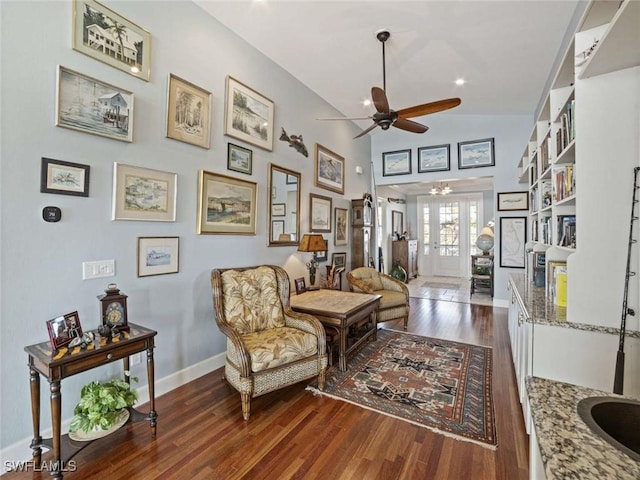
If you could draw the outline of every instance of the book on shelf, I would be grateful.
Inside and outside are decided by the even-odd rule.
[[[566,265],[564,266],[558,266],[555,270],[554,274],[555,278],[555,298],[554,302],[557,306],[562,307],[566,307],[567,303],[567,269]]]
[[[566,273],[566,261],[549,261],[546,265],[546,277],[545,292],[548,299],[551,303],[556,303],[556,269],[561,268]]]
[[[556,151],[558,157],[575,137],[575,124],[574,120],[575,110],[575,100],[571,100],[566,106],[559,118],[559,127],[556,133]]]
[[[575,164],[566,164],[568,165],[557,166],[552,169],[552,195],[556,203],[575,194]]]
[[[552,202],[552,188],[550,180],[540,180],[540,187],[541,208],[545,208],[551,206]]]
[[[541,167],[541,173],[544,173],[549,167],[551,163],[550,147],[551,139],[550,133],[545,138],[540,145],[539,152],[540,161]]]
[[[540,242],[544,244],[551,244],[551,234],[550,223],[551,217],[544,217],[540,219]]]
[[[576,215],[559,215],[556,217],[557,221],[557,237],[558,239],[557,246],[566,246],[575,248],[576,220]]]

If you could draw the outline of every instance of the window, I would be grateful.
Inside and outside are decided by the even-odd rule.
[[[431,239],[430,238],[430,211],[429,204],[425,203],[423,207],[423,254],[428,256],[429,252]]]
[[[439,256],[460,256],[459,219],[460,215],[459,206],[459,202],[453,201],[451,202],[441,202],[439,216],[440,223],[439,242],[440,247]]]

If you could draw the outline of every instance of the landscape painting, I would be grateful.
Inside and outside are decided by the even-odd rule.
[[[319,144],[316,143],[315,154],[315,185],[319,187],[339,193],[344,195],[344,169],[345,163],[344,158]]]
[[[257,183],[238,179],[201,170],[199,179],[198,210],[198,219],[197,234],[242,234],[255,235],[256,227],[256,205]]]
[[[44,193],[50,193],[89,197],[89,184],[90,166],[81,164],[51,159],[42,157],[41,162],[41,186],[40,191]]]
[[[442,171],[446,171],[450,170],[450,147],[448,144],[442,145],[418,148],[418,173]]]
[[[73,12],[73,36],[72,47],[76,50],[139,78],[149,81],[150,75],[150,60],[151,34],[107,7],[93,0],[75,0]]]
[[[113,220],[175,221],[175,209],[177,181],[177,174],[134,166],[114,163],[114,191]]]
[[[270,151],[273,151],[273,133],[274,103],[270,100],[249,87],[228,76],[227,79],[225,127],[225,134]]]
[[[179,237],[138,237],[138,277],[175,273],[179,272]]]
[[[211,93],[195,85],[172,74],[169,74],[168,89],[167,124],[166,137],[189,143],[204,148],[210,148],[210,119]]]
[[[132,142],[133,134],[134,97],[132,93],[63,67],[58,66],[57,85],[56,125],[62,127],[123,141]]]

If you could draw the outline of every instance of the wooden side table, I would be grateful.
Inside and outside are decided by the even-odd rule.
[[[61,380],[81,372],[88,370],[122,359],[125,370],[129,370],[129,356],[147,350],[147,368],[149,399],[149,413],[145,414],[134,409],[130,409],[130,418],[127,423],[149,420],[152,438],[156,435],[157,415],[154,404],[154,361],[153,356],[155,331],[135,324],[129,324],[130,332],[122,332],[118,338],[112,340],[98,337],[84,350],[79,347],[69,349],[64,347],[59,350],[52,350],[49,341],[25,347],[28,357],[30,376],[31,407],[34,436],[31,445],[34,464],[41,467],[42,447],[52,449],[54,456],[51,475],[54,479],[62,479],[65,464],[77,453],[92,442],[79,442],[71,440],[68,435],[61,436]],[[47,379],[50,385],[50,397],[53,438],[43,439],[40,435],[40,375]]]

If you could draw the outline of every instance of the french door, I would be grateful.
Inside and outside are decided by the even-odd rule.
[[[482,194],[465,194],[440,196],[432,195],[418,197],[418,222],[422,241],[419,250],[419,270],[422,275],[430,275],[460,277],[469,277],[469,261],[473,243],[479,232],[479,225],[478,221],[482,216]]]

